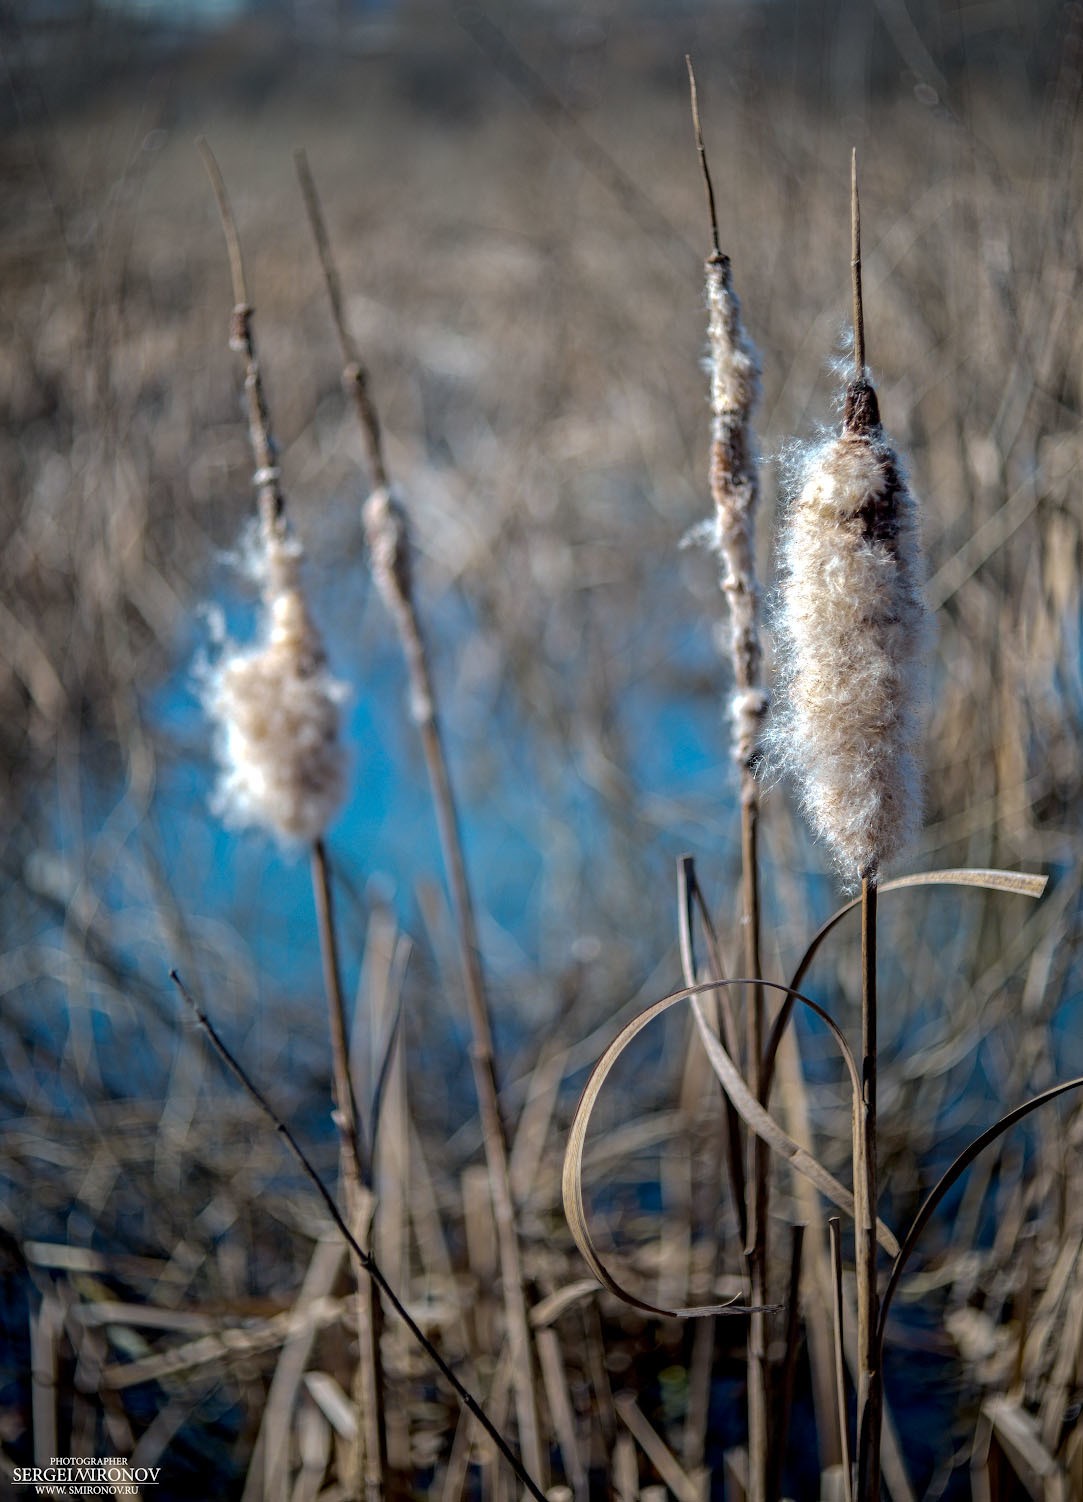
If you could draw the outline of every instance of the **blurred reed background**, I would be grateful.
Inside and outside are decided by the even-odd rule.
[[[867,344],[885,418],[918,494],[937,625],[924,830],[899,870],[968,865],[1048,872],[1046,899],[911,891],[884,903],[881,945],[881,1174],[886,1219],[901,1224],[956,1149],[1012,1104],[1083,1067],[1079,965],[1081,754],[1079,179],[1080,6],[779,1],[754,5],[277,6],[194,22],[195,10],[33,5],[0,13],[0,326],[0,747],[4,894],[0,909],[0,1213],[4,1250],[0,1438],[7,1470],[37,1454],[136,1453],[164,1466],[159,1497],[332,1496],[350,1426],[350,1312],[320,1208],[253,1107],[209,1058],[165,977],[176,964],[332,1180],[336,1163],[317,938],[305,863],[212,817],[212,753],[194,676],[220,631],[249,632],[256,602],[227,561],[252,510],[251,463],[228,336],[229,268],[193,137],[209,136],[232,190],[293,521],[308,551],[307,585],[336,677],[350,684],[351,793],[330,834],[362,1112],[392,1047],[377,1163],[377,1252],[441,1344],[502,1407],[494,1243],[438,847],[394,632],[368,581],[359,520],[360,452],[290,154],[303,144],[321,188],[350,320],[379,401],[389,458],[413,510],[419,599],[430,633],[490,982],[528,1276],[536,1303],[584,1277],[559,1208],[560,1157],[578,1086],[623,1019],[679,984],[674,865],[688,851],[728,943],[739,885],[738,775],[730,760],[716,563],[680,540],[709,511],[701,260],[710,245],[688,115],[684,53],[695,56],[725,249],[763,365],[760,575],[770,579],[779,498],[798,451],[828,425],[849,323],[849,148],[861,159]],[[889,1340],[887,1385],[914,1496],[1005,1495],[1083,1495],[1080,1116],[1069,1106],[984,1158],[933,1230]],[[660,1482],[716,1495],[743,1434],[741,1320],[720,1324],[712,1380],[696,1379],[692,1328],[626,1311],[606,1294],[552,1313],[545,1379],[555,1469],[578,1495],[654,1496]],[[599,1107],[585,1174],[599,1236],[643,1296],[671,1305],[738,1288],[743,1267],[720,1181],[719,1111],[676,1009],[622,1061]],[[402,1485],[426,1496],[510,1496],[508,1480],[394,1324],[388,1323],[389,1439]],[[785,785],[766,785],[762,837],[765,965],[783,976],[839,899],[829,861],[796,820]],[[841,1176],[849,1154],[848,1097],[822,1032],[804,1025],[775,1097],[779,1116]],[[830,1455],[803,1353],[785,1495],[815,1498]],[[850,930],[806,985],[851,1030],[860,978]],[[677,1483],[642,1436],[646,1421],[679,1459]],[[292,1388],[267,1387],[307,1340]]]

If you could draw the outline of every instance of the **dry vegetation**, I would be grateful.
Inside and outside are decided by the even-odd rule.
[[[229,268],[192,137],[208,133],[232,189],[293,522],[309,553],[308,586],[336,675],[353,684],[354,798],[331,833],[362,1115],[391,1048],[374,1159],[377,1256],[389,1280],[503,1430],[516,1432],[489,1190],[474,1110],[455,942],[394,633],[367,579],[360,522],[362,452],[338,376],[341,362],[290,159],[303,142],[322,190],[352,327],[374,381],[392,471],[410,499],[419,603],[428,622],[489,974],[552,1478],[584,1496],[720,1495],[741,1468],[744,1321],[655,1321],[589,1285],[560,1210],[560,1163],[578,1086],[623,1021],[679,984],[674,860],[689,850],[728,955],[734,951],[740,849],[715,561],[678,543],[709,508],[701,287],[707,232],[684,95],[683,51],[696,51],[725,246],[763,365],[760,573],[767,567],[791,444],[827,426],[849,308],[848,149],[861,152],[869,361],[920,507],[937,623],[924,828],[898,870],[974,866],[1049,873],[1044,900],[948,888],[886,895],[881,908],[881,1214],[898,1230],[957,1150],[1014,1103],[1083,1069],[1078,1027],[1083,685],[1081,626],[1078,15],[1063,11],[1059,47],[1029,57],[1032,81],[954,59],[944,93],[839,40],[797,74],[801,24],[783,8],[662,24],[522,23],[522,48],[575,108],[574,120],[521,93],[469,36],[430,18],[393,33],[378,53],[293,67],[255,31],[125,75],[68,109],[29,52],[12,63],[17,115],[0,144],[12,211],[0,226],[0,744],[5,892],[0,919],[5,1368],[0,1395],[4,1466],[55,1453],[123,1453],[164,1467],[162,1496],[347,1496],[356,1336],[342,1248],[304,1178],[186,1021],[165,974],[176,963],[331,1181],[336,1169],[314,912],[303,869],[258,840],[225,838],[207,811],[209,741],[185,684],[211,633],[199,606],[217,594],[241,631],[250,606],[219,562],[252,510],[252,471],[228,332]],[[1080,1109],[1070,1096],[983,1156],[926,1235],[888,1332],[886,1390],[915,1494],[887,1456],[892,1502],[940,1494],[1083,1496]],[[605,1086],[584,1169],[595,1234],[622,1282],[666,1308],[742,1292],[745,1270],[721,1164],[719,1098],[682,1006],[646,1033]],[[513,1479],[391,1317],[383,1336],[390,1463],[403,1493],[511,1497]],[[806,1293],[786,1494],[813,1498],[838,1445],[822,1382],[827,1306],[822,1208],[780,1169],[772,1202],[775,1288],[786,1284],[789,1220],[806,1221]],[[785,978],[836,901],[826,858],[801,829],[785,786],[766,785],[762,818],[765,974]],[[775,1112],[837,1178],[849,1174],[849,1095],[823,1029],[803,1024],[780,1060]],[[852,1034],[860,985],[855,929],[841,928],[819,954],[805,986]],[[771,1320],[769,1355],[781,1356],[785,1322]]]

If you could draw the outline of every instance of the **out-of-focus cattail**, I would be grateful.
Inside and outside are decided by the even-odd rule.
[[[706,262],[711,423],[710,485],[715,508],[715,545],[724,566],[723,587],[729,603],[731,625],[730,646],[735,682],[732,710],[734,755],[740,766],[748,768],[755,757],[769,699],[762,678],[762,650],[758,620],[759,593],[755,570],[755,512],[759,492],[758,469],[750,417],[761,392],[759,358],[742,325],[739,302],[734,292],[729,259],[716,249]]]
[[[782,545],[783,588],[781,618],[786,710],[773,738],[801,782],[804,805],[816,832],[828,842],[847,878],[872,876],[911,840],[920,816],[919,745],[929,624],[923,596],[923,570],[915,506],[898,458],[883,432],[875,390],[863,374],[847,386],[843,430],[813,454],[790,514]]]
[[[708,370],[710,379],[711,441],[709,479],[715,510],[712,542],[723,563],[723,585],[730,607],[730,650],[736,688],[731,703],[734,757],[745,773],[745,798],[755,800],[755,784],[751,775],[770,698],[762,679],[762,650],[758,620],[759,592],[755,570],[755,512],[759,494],[758,461],[750,417],[760,397],[760,365],[758,353],[746,334],[733,284],[730,260],[721,252],[714,191],[701,129],[695,76],[690,57],[686,57],[694,131],[706,193],[713,248],[705,263],[705,287],[708,316]]]
[[[254,649],[229,651],[207,676],[203,700],[217,731],[220,776],[215,798],[217,811],[238,827],[260,827],[286,842],[310,842],[321,837],[342,802],[345,785],[345,757],[340,736],[340,707],[346,691],[329,673],[323,642],[309,610],[299,577],[304,549],[280,521],[260,528],[249,556],[250,566],[262,586],[264,612],[263,643]]]

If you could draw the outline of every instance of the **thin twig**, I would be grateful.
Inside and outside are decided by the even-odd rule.
[[[318,838],[312,848],[312,877],[332,1048],[336,1121],[339,1130],[341,1169],[348,1217],[359,1241],[369,1242],[373,1209],[371,1159],[365,1147],[351,1078],[345,1004],[342,984],[329,868],[324,841]],[[382,1312],[372,1281],[355,1257],[354,1272],[358,1290],[357,1308],[359,1348],[363,1355],[358,1367],[364,1443],[361,1470],[367,1502],[380,1502],[387,1465],[387,1452],[384,1386],[380,1348]]]
[[[721,257],[715,196],[704,144],[699,113],[697,85],[691,56],[686,54],[685,59],[689,81],[692,118],[697,151],[704,181],[712,237],[713,251],[716,256]]]
[[[287,1124],[276,1112],[219,1035],[213,1024],[175,970],[170,970],[170,979],[179,991],[222,1062],[268,1119],[318,1193],[333,1223],[369,1276],[380,1288],[392,1309],[403,1322],[413,1338],[449,1383],[464,1406],[485,1431],[536,1502],[548,1502],[545,1494],[524,1467],[523,1463],[412,1316],[383,1273],[371,1251],[362,1246],[347,1224],[333,1197]]]
[[[473,1044],[470,1052],[497,1229],[511,1366],[514,1377],[520,1438],[528,1469],[544,1479],[547,1470],[541,1439],[534,1363],[516,1215],[511,1189],[506,1129],[500,1112],[491,1019],[483,972],[473,899],[465,865],[458,813],[439,721],[429,658],[413,593],[408,526],[404,510],[391,497],[376,408],[369,394],[360,362],[355,359],[343,374],[359,395],[355,405],[374,488],[364,514],[375,576],[395,621],[406,660],[414,714],[429,778],[448,885]],[[341,300],[331,289],[339,285],[317,192],[305,158],[299,153],[297,167],[332,306],[344,354],[355,353],[345,324]]]
[[[363,439],[372,487],[388,488],[390,482],[384,454],[381,429],[377,410],[369,394],[368,376],[346,322],[343,305],[340,279],[334,262],[318,192],[303,147],[294,152],[295,165],[324,278],[343,361],[342,380],[354,403]]]

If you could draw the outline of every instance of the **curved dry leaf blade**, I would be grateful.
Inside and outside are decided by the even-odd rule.
[[[650,1314],[670,1318],[688,1318],[757,1312],[732,1300],[724,1304],[668,1309],[647,1302],[623,1287],[604,1264],[591,1234],[587,1220],[582,1183],[583,1160],[587,1131],[595,1104],[615,1064],[626,1048],[650,1023],[690,994],[690,989],[686,988],[649,1006],[624,1027],[596,1065],[588,1080],[571,1125],[562,1174],[562,1194],[566,1218],[577,1246],[597,1280],[625,1302]],[[691,990],[706,991],[714,988],[711,982]]]
[[[913,873],[879,883],[879,895],[910,888],[935,885],[962,886],[1010,893],[1036,899],[1043,896],[1049,877],[1027,873],[1018,873],[992,868],[947,868],[941,870]],[[791,992],[797,992],[823,942],[845,917],[860,906],[860,898],[855,898],[842,906],[824,923],[811,940],[791,980]],[[781,1038],[793,1015],[794,999],[792,993],[784,1001],[774,1022],[764,1057],[764,1077],[768,1099]]]
[[[706,940],[711,967],[710,974],[721,980],[725,973],[714,927],[696,875],[694,858],[688,854],[678,861],[678,936],[685,986],[697,984],[697,968],[694,943],[694,914],[698,909]],[[737,1214],[738,1232],[742,1246],[748,1242],[745,1164],[745,1140],[739,1117],[729,1097],[723,1092],[726,1120],[727,1168],[732,1199]],[[724,1038],[731,1057],[738,1057],[737,1029],[728,987],[716,989],[712,998],[717,1004]]]
[[[966,1170],[982,1152],[1012,1127],[1036,1110],[1071,1090],[1083,1087],[1083,1075],[1059,1084],[1028,1100],[1008,1113],[974,1139],[956,1158],[928,1195],[907,1232],[894,1264],[882,1298],[877,1334],[877,1338],[882,1349],[890,1305],[903,1272],[920,1236],[943,1199]]]
[[[584,1300],[595,1296],[599,1290],[595,1279],[582,1279],[565,1286],[540,1301],[530,1309],[529,1316],[531,1325],[537,1329],[545,1328],[552,1324],[561,1316]]]
[[[702,1041],[715,1072],[742,1119],[771,1149],[805,1177],[833,1204],[851,1217],[855,1216],[854,1196],[813,1155],[786,1134],[750,1091],[731,1057],[707,1025],[695,995],[690,997]],[[893,1233],[881,1220],[877,1221],[877,1240],[890,1255],[897,1256],[899,1244]],[[851,1054],[847,1060],[854,1084],[854,1068]],[[812,1005],[815,1012],[827,1020],[821,1009]],[[843,1042],[846,1056],[850,1051]]]
[[[613,1068],[631,1041],[659,1016],[681,1001],[692,999],[697,1023],[715,1071],[729,1098],[746,1124],[797,1171],[807,1176],[834,1205],[854,1217],[854,1197],[811,1154],[788,1136],[752,1095],[732,1059],[710,1029],[695,998],[724,986],[751,984],[746,978],[686,987],[649,1006],[624,1027],[591,1072],[571,1125],[562,1174],[562,1193],[566,1217],[579,1250],[599,1281],[624,1301],[651,1314],[679,1318],[757,1312],[735,1303],[668,1310],[646,1302],[622,1287],[602,1261],[588,1225],[582,1183],[583,1160],[587,1131],[595,1104]],[[799,998],[830,1026],[850,1071],[852,1089],[856,1088],[857,1074],[853,1056],[835,1023],[818,1005],[803,997]],[[888,1227],[877,1221],[877,1240],[894,1258],[900,1245]],[[785,992],[788,988],[765,980],[762,985]]]

